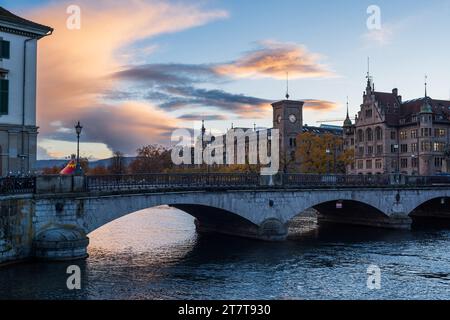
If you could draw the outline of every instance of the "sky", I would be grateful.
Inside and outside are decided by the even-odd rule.
[[[84,126],[81,147],[82,155],[96,159],[109,157],[114,150],[133,156],[139,146],[155,143],[169,145],[172,132],[177,128],[198,128],[204,118],[208,131],[221,132],[233,126],[254,127],[272,127],[271,103],[283,99],[286,93],[286,72],[289,72],[289,93],[292,99],[305,101],[304,124],[319,125],[321,120],[341,120],[345,119],[347,95],[352,118],[358,112],[366,82],[367,58],[370,57],[370,73],[374,80],[376,90],[389,92],[396,86],[404,100],[422,97],[424,93],[424,75],[428,74],[428,93],[434,99],[450,99],[450,43],[447,38],[450,28],[450,0],[412,1],[403,0],[385,1],[345,0],[341,1],[315,0],[206,0],[192,1],[123,0],[76,1],[2,0],[0,5],[19,15],[56,28],[53,35],[39,41],[38,96],[39,159],[61,158],[75,152],[74,123],[80,120]],[[67,29],[67,7],[76,4],[81,10],[80,29]],[[380,16],[373,20],[373,11],[367,11],[373,4],[379,8]]]

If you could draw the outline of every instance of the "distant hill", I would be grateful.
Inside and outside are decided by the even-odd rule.
[[[36,168],[37,170],[41,170],[45,168],[59,167],[63,167],[67,164],[69,160],[63,160],[52,159],[48,160],[38,160],[36,163]],[[112,158],[108,158],[110,159],[106,159],[91,161],[89,161],[89,167],[93,168],[101,166],[105,166],[106,167],[110,165],[111,163]],[[135,157],[125,157],[123,158],[125,165],[129,165],[134,159],[135,161]]]

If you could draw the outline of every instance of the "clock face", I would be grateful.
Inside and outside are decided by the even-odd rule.
[[[277,122],[280,123],[281,123],[282,118],[280,114],[277,119]]]
[[[289,119],[291,123],[295,123],[297,120],[296,116],[292,114],[292,115],[289,116]]]

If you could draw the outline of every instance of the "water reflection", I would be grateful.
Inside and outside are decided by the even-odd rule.
[[[81,267],[83,276],[82,291],[72,292],[66,289],[66,267],[73,263],[30,263],[0,268],[0,298],[39,299],[407,299],[411,298],[432,299],[450,298],[449,288],[450,278],[449,230],[432,227],[423,228],[408,232],[336,226],[316,227],[312,221],[306,221],[304,230],[284,243],[269,243],[219,236],[198,236],[195,231],[193,218],[176,210],[165,207],[141,211],[118,220],[92,233],[88,260],[75,262]],[[377,264],[382,270],[382,290],[371,291],[366,288],[366,270],[370,264]]]

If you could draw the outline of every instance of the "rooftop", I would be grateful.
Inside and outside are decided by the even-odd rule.
[[[0,27],[8,27],[12,28],[17,27],[25,29],[28,31],[37,35],[44,35],[54,30],[52,28],[32,21],[23,18],[16,15],[2,7],[0,7]]]

